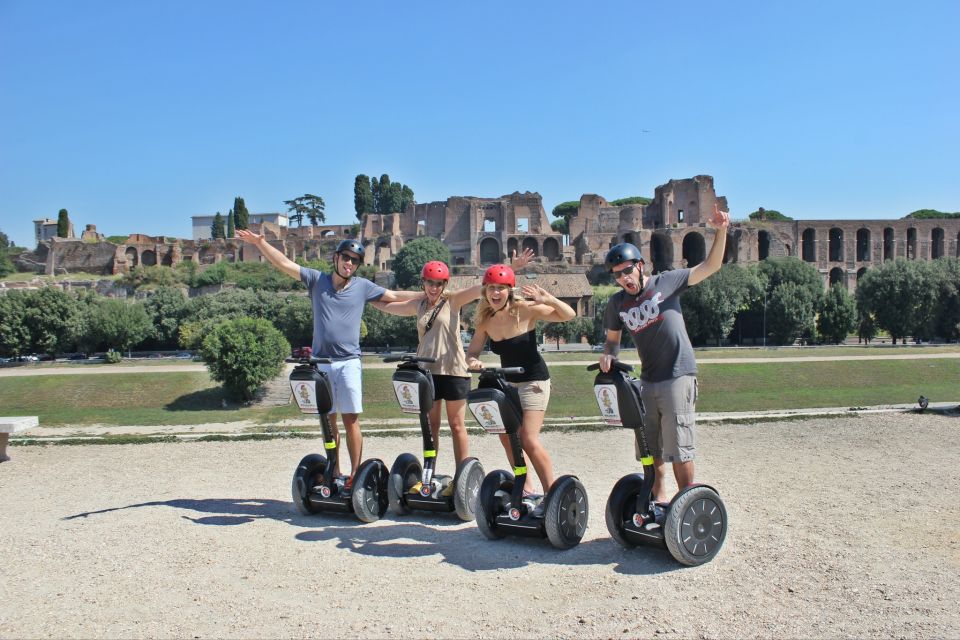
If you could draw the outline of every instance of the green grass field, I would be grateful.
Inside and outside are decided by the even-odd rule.
[[[204,372],[146,373],[17,377],[0,378],[0,404],[5,415],[38,415],[43,426],[116,425],[184,425],[245,420],[268,426],[288,418],[301,417],[294,405],[279,407],[248,407],[230,404],[223,408],[224,393]],[[916,402],[921,393],[934,401],[959,401],[960,359],[866,361],[845,361],[777,363],[711,364],[708,358],[700,358],[698,411],[719,412],[826,407],[845,407]],[[594,375],[577,365],[551,367],[553,392],[547,417],[594,417],[597,411],[591,388]],[[390,382],[393,369],[367,369],[364,373],[365,416],[372,418],[401,418]]]

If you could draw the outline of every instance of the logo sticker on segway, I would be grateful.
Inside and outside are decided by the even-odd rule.
[[[601,414],[602,419],[609,425],[618,426],[622,426],[622,420],[620,414],[616,387],[613,385],[595,385],[594,390],[596,398]]]
[[[469,404],[469,408],[477,421],[488,433],[506,433],[505,424],[500,412],[499,406],[493,402],[480,402]]]
[[[310,413],[315,414],[319,413],[317,403],[316,384],[314,381],[294,380],[290,381],[292,392],[302,413]]]
[[[419,391],[418,385],[406,382],[394,380],[395,393],[402,412],[420,414]]]

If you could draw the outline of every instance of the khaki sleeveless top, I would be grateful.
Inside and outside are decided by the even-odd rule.
[[[420,340],[417,355],[423,357],[436,359],[436,363],[422,365],[433,374],[469,377],[460,332],[460,308],[455,309],[448,299],[437,315],[430,330],[426,333],[426,326],[436,307],[427,309],[427,300],[420,302],[417,314],[417,331]]]

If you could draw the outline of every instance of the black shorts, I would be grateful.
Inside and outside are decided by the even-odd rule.
[[[470,390],[471,378],[447,375],[437,375],[432,375],[435,395],[435,400],[465,400]]]

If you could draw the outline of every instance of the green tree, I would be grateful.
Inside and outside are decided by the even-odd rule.
[[[960,218],[960,212],[955,212],[951,213],[938,211],[933,209],[922,209],[913,212],[905,216],[904,219],[945,219]]]
[[[693,345],[702,345],[713,339],[719,342],[730,334],[738,314],[749,306],[751,302],[762,295],[762,282],[756,274],[735,264],[727,264],[710,277],[685,291],[681,297],[681,306],[688,334]]]
[[[388,174],[383,174],[380,178],[379,182],[378,201],[378,213],[385,214],[392,213],[391,206],[393,204],[391,196],[391,181]]]
[[[822,293],[823,287],[820,275],[814,266],[795,257],[784,257],[780,258],[769,258],[759,263],[756,267],[760,276],[766,283],[766,289],[769,295],[782,283],[791,282],[809,291],[810,299],[816,299]]]
[[[413,190],[405,184],[401,186],[399,211],[406,211],[407,205],[416,204],[415,196]]]
[[[928,323],[931,310],[935,307],[936,290],[932,287],[926,263],[897,259],[885,262],[878,267],[867,271],[857,284],[856,299],[861,315],[868,314],[873,317],[878,327],[890,333],[894,345],[899,338],[905,340],[907,335],[916,335],[924,330]]]
[[[774,344],[790,345],[797,339],[813,339],[815,332],[815,312],[819,299],[820,293],[813,295],[809,289],[793,282],[783,282],[775,287],[769,295],[767,327]]]
[[[4,295],[0,295],[0,355],[5,357],[22,355],[28,353],[31,339],[31,332],[27,322],[27,301],[25,292],[13,290]]]
[[[767,210],[763,208],[759,208],[758,210],[753,212],[748,215],[748,219],[755,221],[769,220],[780,221],[789,221],[794,219],[775,210]]]
[[[235,199],[233,208],[235,221],[235,229],[248,229],[249,225],[249,213],[242,197],[236,197]]]
[[[285,298],[277,316],[272,319],[273,324],[280,330],[291,345],[300,346],[308,346],[312,344],[313,326],[313,313],[312,304],[308,296],[298,295],[290,295]]]
[[[427,261],[438,260],[450,265],[451,255],[448,247],[438,239],[430,237],[421,237],[406,243],[396,255],[393,262],[393,268],[396,278],[396,287],[401,288],[409,288],[415,286],[419,281],[423,266]]]
[[[218,323],[203,340],[199,354],[207,365],[212,378],[222,383],[228,394],[237,399],[250,400],[261,384],[279,374],[285,358],[290,352],[290,345],[280,332],[267,320],[241,317]]]
[[[380,347],[391,346],[410,347],[415,349],[419,341],[415,318],[395,316],[380,312],[371,306],[367,304],[362,317],[362,322],[366,325],[367,333],[363,338],[361,344],[366,347]]]
[[[577,214],[580,202],[578,201],[567,201],[559,204],[554,207],[551,214],[556,218],[560,218],[551,223],[551,228],[556,232],[565,234],[569,234],[569,221],[571,217]]]
[[[653,199],[640,196],[631,196],[628,197],[617,199],[610,202],[610,204],[614,206],[635,205],[646,205],[651,203]]]
[[[16,268],[12,258],[15,253],[22,250],[15,246],[13,242],[9,240],[8,236],[0,230],[0,278],[16,271]]]
[[[356,216],[360,220],[365,213],[371,213],[375,212],[375,208],[373,195],[370,178],[364,174],[360,174],[355,177],[354,196],[354,201]]]
[[[318,226],[318,224],[325,222],[325,204],[322,197],[310,194],[306,194],[295,199],[284,201],[287,206],[292,218],[295,216],[302,220],[303,215],[309,219],[312,226]]]
[[[939,258],[930,265],[935,291],[935,307],[933,315],[934,320],[928,333],[950,341],[960,339],[957,325],[960,320],[960,260],[953,258]]]
[[[153,330],[153,326],[149,317],[142,304],[135,302],[131,303],[123,300],[112,298],[107,298],[99,301],[92,316],[92,328],[95,334],[103,344],[120,352],[127,351],[129,357],[129,350],[142,342],[150,336]]]
[[[857,325],[858,316],[855,300],[842,285],[835,284],[822,296],[817,321],[817,326],[819,334],[824,341],[835,344],[841,344]]]
[[[382,213],[381,206],[381,191],[379,179],[374,175],[371,179],[371,193],[373,200],[373,213]]]
[[[166,348],[176,348],[180,325],[186,318],[188,310],[188,301],[182,288],[165,286],[159,288],[143,302],[143,306],[152,326],[152,338],[159,347]]]
[[[76,297],[54,287],[45,287],[29,293],[26,299],[26,309],[25,322],[30,331],[30,350],[54,356],[70,349],[85,329],[84,324],[83,310]]]
[[[218,211],[214,217],[214,219],[211,225],[211,235],[212,239],[220,239],[225,238],[224,220],[222,214]]]
[[[231,238],[235,238],[235,218],[233,209],[230,209],[228,213],[227,220],[227,224],[226,237]]]
[[[69,236],[69,229],[70,223],[67,210],[65,209],[61,209],[58,214],[57,229],[57,237],[66,238]]]

